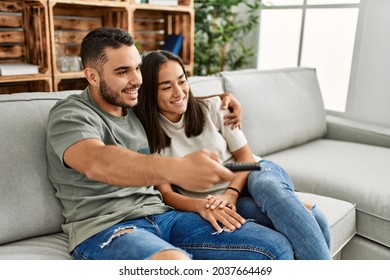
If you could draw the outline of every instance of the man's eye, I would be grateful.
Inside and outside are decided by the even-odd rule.
[[[122,71],[118,72],[118,75],[123,75],[127,73],[127,70]]]

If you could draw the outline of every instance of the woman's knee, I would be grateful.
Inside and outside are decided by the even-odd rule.
[[[279,178],[275,178],[272,174],[268,174],[264,171],[254,171],[249,174],[247,183],[247,187],[249,192],[251,196],[253,196],[257,194],[264,195],[268,193],[270,193],[279,192],[282,187],[281,182]]]
[[[268,192],[278,192],[284,190],[294,191],[294,187],[290,177],[281,169],[277,167],[272,168],[272,165],[267,169],[265,168],[260,171],[253,171],[249,174],[247,183],[249,194],[250,192],[253,196],[253,192],[267,193]]]

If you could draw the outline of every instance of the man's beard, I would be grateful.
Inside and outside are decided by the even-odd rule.
[[[105,101],[109,104],[119,107],[126,108],[130,108],[130,106],[125,103],[125,102],[117,100],[119,99],[119,94],[115,93],[114,92],[107,84],[103,79],[100,83],[100,94],[104,101]]]

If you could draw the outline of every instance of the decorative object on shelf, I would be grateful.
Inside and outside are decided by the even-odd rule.
[[[178,4],[178,0],[149,0],[148,3],[151,4],[158,5],[173,6],[177,6]]]
[[[57,61],[57,66],[60,72],[75,72],[80,71],[82,70],[81,63],[81,58],[77,56],[70,56],[62,55],[61,57],[60,55]]]
[[[259,9],[264,5],[261,0],[195,0],[195,40],[194,75],[210,75],[221,71],[238,69],[246,65],[251,61],[254,54],[253,47],[248,47],[243,44],[243,38],[258,25],[259,13]],[[245,17],[243,19],[243,13],[236,9],[243,4],[246,9],[244,13]]]
[[[180,53],[183,43],[183,36],[181,35],[168,35],[164,41],[164,43],[162,47],[162,50],[166,50],[171,52],[177,55]]]
[[[39,72],[39,67],[36,65],[25,63],[1,63],[0,66],[0,75],[2,76],[23,75],[38,74]]]

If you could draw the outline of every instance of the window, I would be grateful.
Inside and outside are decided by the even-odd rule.
[[[341,112],[345,111],[356,31],[360,0],[274,0],[263,2],[271,5],[261,10],[260,21],[258,68],[265,69],[300,66],[305,67],[311,67],[316,69],[326,109]]]

